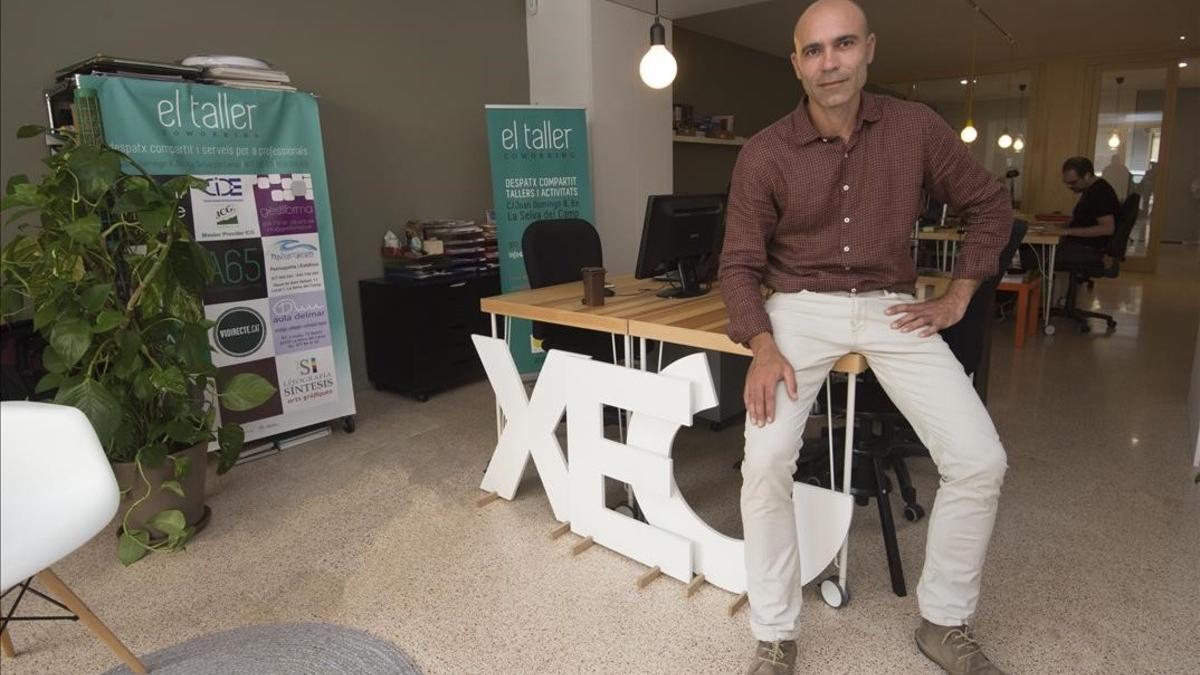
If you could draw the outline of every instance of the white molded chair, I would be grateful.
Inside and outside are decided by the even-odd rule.
[[[0,593],[22,584],[21,594],[28,590],[27,581],[34,576],[112,650],[135,673],[147,673],[143,664],[48,567],[82,546],[109,524],[118,509],[119,491],[113,471],[87,417],[76,408],[43,403],[7,401],[0,404]],[[9,621],[5,621],[0,632],[4,656],[12,658],[15,654],[9,632]]]

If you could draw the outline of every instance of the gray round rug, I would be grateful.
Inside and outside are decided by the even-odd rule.
[[[252,626],[207,635],[139,657],[149,670],[157,675],[203,675],[232,674],[293,675],[342,673],[421,675],[421,670],[406,653],[394,645],[362,631],[331,624],[306,623],[302,624],[277,624]],[[124,675],[132,672],[124,665],[107,671],[104,675]]]

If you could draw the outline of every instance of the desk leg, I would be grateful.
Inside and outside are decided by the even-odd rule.
[[[648,359],[647,338],[639,338],[640,348],[641,371],[648,371]]]
[[[1055,275],[1055,258],[1057,245],[1052,243],[1049,247],[1049,267],[1048,274],[1043,276],[1043,281],[1045,289],[1043,307],[1044,325],[1048,325],[1050,320],[1050,312],[1053,301],[1053,291]]]
[[[953,273],[956,261],[957,249],[957,241],[951,241],[950,244],[951,248],[949,262],[949,271]]]
[[[848,373],[847,388],[846,425],[843,466],[843,492],[849,496],[851,487],[852,461],[856,396],[857,375]],[[838,573],[839,584],[844,594],[847,588],[847,573],[849,532],[842,546],[839,556]]]

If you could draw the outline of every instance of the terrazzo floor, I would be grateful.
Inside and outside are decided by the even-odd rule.
[[[483,382],[448,391],[423,404],[390,393],[360,392],[357,433],[334,435],[249,464],[209,483],[213,521],[183,554],[154,556],[125,569],[116,561],[114,539],[105,533],[56,566],[56,571],[137,652],[150,652],[211,632],[261,623],[321,621],[359,628],[403,647],[426,673],[738,673],[752,653],[746,611],[727,617],[729,594],[709,586],[687,600],[682,583],[663,577],[639,593],[634,582],[644,567],[598,546],[572,558],[573,534],[552,542],[547,535],[554,522],[539,482],[531,472],[516,499],[477,509],[478,485],[495,436],[492,395]],[[1162,246],[1159,273],[1099,281],[1087,302],[1117,314],[1117,333],[1079,334],[1062,321],[1055,337],[1036,336],[1020,351],[1012,349],[1011,322],[996,324],[989,407],[1009,453],[1009,466],[975,627],[994,660],[1012,673],[1194,673],[1200,661],[1200,486],[1194,485],[1185,404],[1200,308],[1200,248]],[[911,641],[918,614],[914,597],[896,598],[890,590],[874,505],[856,510],[851,536],[852,604],[833,611],[807,588],[798,673],[934,673]],[[676,478],[686,498],[715,528],[740,537],[735,462],[740,451],[740,427],[715,433],[703,426],[681,432],[675,451]],[[97,673],[116,665],[116,658],[79,624],[19,623],[12,632],[19,656],[2,662],[4,673]],[[897,511],[900,546],[910,589],[916,589],[928,521],[904,522]],[[915,461],[910,468],[926,509],[937,479],[931,462]]]

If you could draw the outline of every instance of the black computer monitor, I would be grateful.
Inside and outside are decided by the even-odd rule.
[[[691,297],[708,293],[707,283],[716,269],[722,240],[727,197],[724,193],[700,195],[653,195],[648,198],[645,218],[635,275],[639,279],[650,278],[665,273],[678,279],[678,285],[661,291],[658,295],[662,297]]]

